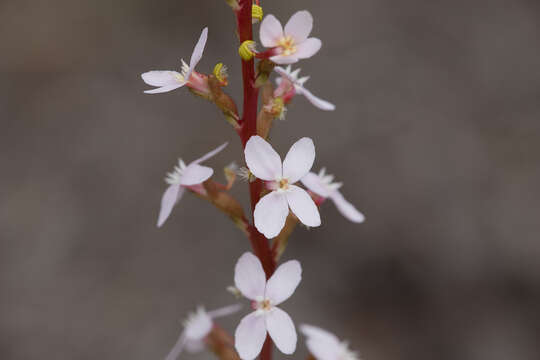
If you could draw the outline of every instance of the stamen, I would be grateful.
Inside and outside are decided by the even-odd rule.
[[[216,64],[213,70],[213,73],[215,77],[219,80],[221,84],[226,85],[227,85],[228,74],[227,71],[227,67],[220,62],[221,63]]]
[[[281,38],[279,42],[279,45],[282,49],[282,55],[287,56],[294,54],[297,50],[296,45],[294,40],[291,36],[288,36]]]
[[[263,15],[263,10],[261,6],[254,4],[252,6],[252,15],[253,23],[254,23],[262,21]]]
[[[245,40],[241,45],[238,50],[239,54],[243,60],[247,61],[251,60],[254,56],[255,55],[254,51],[255,47],[255,42],[252,40]]]

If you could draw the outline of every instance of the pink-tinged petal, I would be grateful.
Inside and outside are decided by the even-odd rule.
[[[348,202],[338,190],[335,190],[330,196],[340,213],[345,217],[351,221],[357,223],[361,223],[365,221],[365,216],[360,212],[349,202]]]
[[[274,307],[266,316],[266,328],[277,348],[284,354],[292,354],[296,351],[297,336],[294,324],[289,315],[284,311],[277,307]]]
[[[259,354],[266,338],[267,331],[266,329],[265,316],[256,312],[252,312],[242,319],[235,332],[235,347],[239,355],[242,360],[254,360]]]
[[[208,315],[212,318],[216,318],[226,316],[233,314],[237,312],[242,308],[242,304],[234,304],[219,309],[213,310],[208,312]]]
[[[180,178],[180,184],[185,186],[189,186],[193,185],[200,184],[205,181],[213,175],[213,170],[212,168],[192,163],[184,169]]]
[[[308,11],[304,10],[295,13],[289,20],[285,26],[284,33],[286,36],[290,36],[294,38],[297,44],[302,42],[306,40],[311,32],[313,25],[313,17]]]
[[[322,41],[317,38],[308,38],[308,39],[301,43],[297,45],[297,50],[294,55],[300,59],[308,58],[312,56],[317,53],[320,49],[322,45]]]
[[[194,353],[198,353],[204,350],[205,348],[205,344],[203,340],[187,340],[185,344],[185,348],[187,352],[194,354]]]
[[[160,228],[169,216],[172,210],[175,205],[180,199],[185,191],[186,190],[179,185],[170,185],[166,190],[163,195],[161,200],[161,204],[160,211],[158,218],[157,226]]]
[[[330,191],[318,175],[312,172],[309,172],[300,180],[305,187],[316,194],[325,198],[330,195]]]
[[[177,342],[166,357],[165,360],[176,360],[181,353],[187,341],[185,336],[183,332],[177,341]]]
[[[260,25],[260,38],[261,44],[265,47],[269,48],[277,46],[280,38],[283,37],[283,29],[281,24],[277,18],[273,15],[267,15],[263,20]]]
[[[332,342],[336,344],[340,344],[339,339],[333,334],[321,328],[312,325],[302,324],[299,328],[302,333],[308,338],[308,340],[312,339],[317,341]]]
[[[272,181],[279,179],[282,175],[282,167],[281,158],[268,142],[267,142],[261,137],[256,135],[251,137],[248,141],[244,150],[246,163],[250,171],[258,178],[263,180]]]
[[[308,193],[303,189],[295,185],[291,185],[289,191],[287,191],[287,200],[292,212],[294,213],[303,224],[307,226],[314,227],[320,226],[321,223],[320,216],[318,209],[314,202]]]
[[[166,70],[162,71],[151,71],[141,74],[141,77],[144,82],[149,85],[159,87],[175,85],[179,84],[179,76],[181,79],[181,75],[175,71],[171,71]]]
[[[270,60],[277,64],[284,65],[288,64],[292,64],[297,62],[300,60],[299,59],[295,52],[295,55],[286,56],[282,55],[277,55],[270,57]]]
[[[310,353],[318,360],[339,360],[342,356],[342,349],[340,344],[332,342],[313,339],[309,338],[306,342],[306,345]]]
[[[197,43],[194,48],[190,61],[189,70],[185,77],[187,79],[189,79],[193,70],[194,70],[196,66],[202,57],[206,42],[207,42],[208,33],[208,29],[206,26],[202,31],[199,39]]]
[[[264,234],[265,237],[269,239],[276,237],[284,227],[287,216],[288,216],[289,210],[287,203],[287,198],[285,194],[276,191],[272,191],[259,200],[255,207],[254,214],[254,218],[255,226],[260,233]]]
[[[195,160],[196,161],[191,162],[191,164],[196,163],[194,164],[198,164],[209,159],[210,158],[214,156],[223,150],[228,144],[228,142],[226,142],[215,149],[206,154],[200,158]]]
[[[319,109],[327,111],[331,111],[335,110],[335,105],[329,102],[319,98],[311,93],[310,91],[304,88],[303,88],[297,93],[299,93],[305,96],[309,102],[310,102]]]
[[[273,305],[278,305],[289,298],[294,292],[301,280],[302,269],[300,263],[296,260],[291,260],[280,265],[268,281],[266,286],[265,297],[269,299]]]
[[[234,277],[235,285],[242,294],[247,298],[251,300],[255,300],[258,298],[263,297],[266,283],[266,277],[260,260],[254,255],[246,251],[239,259],[236,264]]]
[[[176,89],[184,86],[186,84],[184,83],[178,83],[174,85],[169,85],[161,87],[154,89],[149,90],[145,90],[144,93],[149,94],[153,94],[169,92]]]
[[[283,177],[287,179],[291,185],[292,184],[298,181],[307,174],[312,167],[315,157],[315,147],[312,139],[304,137],[295,142],[291,147],[283,162]]]

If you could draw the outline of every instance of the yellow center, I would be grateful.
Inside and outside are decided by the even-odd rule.
[[[289,188],[289,184],[288,179],[281,179],[278,184],[279,188],[279,189],[283,190],[287,190]]]
[[[260,309],[267,311],[271,309],[272,306],[271,305],[270,300],[266,299],[261,302],[260,303]]]
[[[286,36],[282,38],[281,38],[279,42],[279,45],[282,49],[282,55],[287,56],[294,54],[297,50],[296,45],[294,39],[290,36]]]

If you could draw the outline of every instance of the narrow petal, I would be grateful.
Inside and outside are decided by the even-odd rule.
[[[200,184],[205,181],[213,175],[213,170],[212,168],[192,163],[185,168],[182,173],[180,180],[180,184],[185,186],[189,186],[193,185]]]
[[[292,64],[297,62],[300,60],[299,59],[295,52],[295,55],[285,56],[281,55],[277,55],[270,57],[270,60],[277,64],[283,65],[288,64]]]
[[[182,77],[177,71],[171,71],[165,70],[163,71],[151,71],[141,74],[141,77],[146,84],[153,86],[159,87],[176,85],[180,83],[178,79]]]
[[[289,211],[287,204],[287,199],[286,194],[273,191],[259,200],[255,207],[254,214],[254,218],[255,226],[259,232],[265,235],[266,238],[270,239],[276,237],[284,227]]]
[[[313,165],[315,157],[315,147],[312,139],[305,137],[295,142],[291,147],[283,162],[283,177],[289,180],[289,183],[292,184],[298,181],[307,174]]]
[[[306,342],[306,345],[310,353],[318,360],[333,360],[340,359],[342,355],[342,351],[341,344],[336,342],[309,338]]]
[[[297,45],[297,50],[294,55],[300,59],[308,58],[312,56],[317,53],[320,49],[322,45],[322,41],[317,38],[308,38],[308,39],[301,43]]]
[[[261,137],[256,135],[251,137],[248,141],[244,150],[246,163],[250,171],[258,178],[263,180],[272,181],[281,178],[282,174],[282,167],[281,158],[268,142],[267,142]]]
[[[169,353],[166,357],[165,360],[176,360],[181,353],[186,343],[186,339],[184,335],[184,333],[183,332]]]
[[[279,350],[285,354],[292,354],[296,351],[297,335],[293,321],[287,313],[279,308],[275,307],[266,316],[266,327],[269,334]]]
[[[161,204],[160,211],[158,218],[157,226],[160,228],[169,216],[172,210],[175,205],[180,199],[185,191],[186,190],[179,185],[170,185],[166,190],[163,195],[161,200]]]
[[[297,93],[299,93],[305,96],[309,102],[310,102],[319,109],[327,111],[331,111],[335,110],[335,105],[329,102],[319,98],[311,93],[310,91],[304,88],[299,92],[297,90]]]
[[[285,36],[291,36],[295,39],[296,43],[301,43],[307,39],[312,30],[313,24],[313,18],[309,11],[303,10],[295,13],[289,20],[285,26],[284,30]]]
[[[148,94],[152,94],[163,93],[171,91],[184,86],[186,84],[184,83],[180,83],[173,85],[169,85],[153,89],[149,90],[145,90],[144,93]]]
[[[185,347],[186,351],[193,354],[196,353],[203,351],[205,348],[205,344],[203,340],[188,340],[190,339],[186,340]]]
[[[301,280],[302,269],[300,263],[296,260],[291,260],[280,265],[268,281],[266,286],[265,297],[271,300],[273,305],[278,305],[289,298],[294,292]]]
[[[194,48],[190,61],[189,70],[187,74],[186,75],[186,80],[188,80],[192,72],[202,57],[206,42],[207,42],[208,33],[208,29],[206,26],[202,31],[199,39],[197,43]]]
[[[283,29],[281,24],[277,18],[273,15],[267,15],[263,20],[260,26],[260,39],[263,46],[268,48],[277,46],[279,40],[283,35]]]
[[[246,251],[239,259],[236,264],[234,277],[235,285],[242,294],[247,298],[251,300],[255,300],[258,298],[263,297],[266,283],[266,277],[260,261],[256,256]]]
[[[333,342],[339,344],[340,342],[338,338],[333,334],[321,328],[312,325],[302,324],[299,328],[302,333],[309,339],[312,339],[318,341]]]
[[[209,159],[210,158],[214,156],[223,150],[228,144],[228,142],[225,142],[225,143],[221,145],[215,149],[206,154],[200,158],[192,162],[191,163],[191,164],[196,163],[194,164],[198,164]]]
[[[348,202],[338,190],[335,190],[330,196],[340,213],[345,217],[351,221],[357,223],[361,223],[365,221],[365,216],[360,212],[349,202]]]
[[[330,195],[330,191],[319,176],[313,172],[309,172],[300,180],[305,187],[309,190],[317,194],[318,195],[326,198]]]
[[[290,189],[287,193],[287,200],[292,212],[294,213],[303,224],[311,227],[315,227],[320,226],[321,222],[319,212],[317,207],[307,192],[303,189],[295,185],[291,185]]]
[[[208,315],[212,318],[216,318],[225,316],[233,314],[237,312],[242,308],[242,304],[234,304],[219,309],[213,310],[208,312]]]
[[[267,332],[266,329],[265,316],[256,312],[252,312],[243,318],[236,329],[235,334],[235,347],[239,355],[242,360],[254,360],[259,354],[265,341]]]

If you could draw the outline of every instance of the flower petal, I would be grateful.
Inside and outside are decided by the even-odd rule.
[[[222,317],[225,316],[233,314],[237,312],[242,308],[242,304],[235,304],[217,309],[216,310],[208,311],[208,315],[212,318]]]
[[[202,31],[199,39],[197,43],[194,48],[190,61],[189,70],[187,74],[186,75],[186,80],[189,80],[191,73],[194,69],[202,57],[206,42],[207,42],[208,33],[208,29],[206,26]]]
[[[149,90],[145,90],[144,93],[148,94],[152,94],[163,93],[171,91],[184,86],[186,84],[184,83],[180,83],[173,85],[169,85],[153,89]]]
[[[310,102],[319,109],[327,111],[331,111],[335,110],[335,105],[329,102],[319,98],[311,93],[310,91],[305,88],[302,87],[300,91],[297,90],[297,93],[304,95],[307,99]]]
[[[273,305],[278,305],[289,298],[294,292],[301,280],[302,269],[300,263],[296,260],[290,260],[280,265],[267,282],[265,293],[265,298],[270,299]]]
[[[299,60],[298,56],[296,54],[288,56],[281,55],[277,55],[270,57],[270,60],[277,64],[282,64],[280,65],[288,64],[292,64],[298,62]]]
[[[313,165],[315,157],[315,147],[312,139],[305,137],[295,142],[291,147],[283,162],[283,177],[287,179],[291,185],[292,184],[298,181],[307,174]]]
[[[330,196],[340,213],[345,217],[351,221],[357,223],[361,223],[365,221],[365,216],[360,212],[349,202],[348,202],[338,190],[332,192]]]
[[[308,38],[308,39],[301,43],[297,45],[297,50],[294,55],[298,58],[301,59],[308,58],[312,56],[317,53],[320,49],[322,45],[322,41],[317,38]]]
[[[244,150],[246,163],[250,171],[258,178],[263,180],[272,181],[281,178],[282,174],[282,167],[281,158],[268,142],[267,142],[261,137],[256,135],[251,137],[248,141]]]
[[[176,360],[177,358],[181,353],[187,341],[185,336],[183,332],[169,353],[166,357],[165,360]]]
[[[294,324],[289,315],[284,311],[277,307],[274,307],[266,316],[266,326],[267,330],[278,349],[285,354],[293,354],[296,349],[297,336]]]
[[[287,203],[287,199],[286,194],[273,191],[261,198],[255,207],[254,214],[254,218],[255,226],[259,232],[265,235],[266,238],[270,239],[276,237],[284,227],[287,216],[288,216],[289,210]]]
[[[185,348],[187,352],[194,354],[203,351],[205,348],[205,342],[202,340],[187,340],[185,344]]]
[[[290,189],[287,193],[287,201],[292,211],[298,218],[303,224],[312,227],[316,227],[321,225],[320,215],[318,209],[314,202],[308,193],[303,189],[295,185],[291,185]]]
[[[277,18],[273,15],[267,15],[261,23],[260,28],[260,40],[262,45],[268,48],[277,46],[279,40],[283,35],[283,29],[281,24]]]
[[[179,83],[178,77],[182,77],[177,71],[162,70],[155,70],[153,71],[149,71],[142,74],[141,75],[142,80],[147,84],[153,86],[160,87],[174,85],[180,84]]]
[[[180,184],[185,186],[189,186],[199,184],[205,181],[212,176],[213,172],[212,168],[191,163],[184,169],[180,178]]]
[[[312,325],[302,324],[299,328],[302,333],[308,338],[308,340],[312,339],[318,341],[333,342],[339,344],[340,342],[338,338],[333,334],[321,328]]]
[[[242,360],[254,360],[260,352],[266,339],[266,329],[265,316],[256,312],[252,312],[243,318],[236,329],[235,334],[235,347],[239,355]]]
[[[309,11],[303,10],[304,11],[299,11],[293,14],[285,26],[284,31],[285,36],[292,36],[295,40],[297,44],[302,42],[306,40],[311,32],[313,25],[313,18]]]
[[[234,277],[235,285],[242,294],[247,298],[251,300],[255,300],[258,298],[263,297],[266,283],[266,277],[260,261],[256,256],[249,252],[246,252],[240,257],[235,266],[235,273]]]
[[[157,226],[160,228],[169,216],[172,210],[175,205],[180,199],[184,193],[185,189],[180,186],[175,184],[176,185],[171,185],[167,188],[162,197],[161,202],[160,212],[158,218]]]
[[[209,152],[203,156],[191,162],[191,164],[196,163],[194,164],[198,164],[209,159],[210,158],[216,155],[224,149],[228,144],[228,142],[225,142],[225,143],[221,145],[215,149]]]
[[[318,195],[326,198],[330,195],[330,191],[319,176],[313,172],[309,172],[300,180],[305,187],[309,190],[317,194]]]
[[[334,343],[336,342],[309,338],[306,342],[306,346],[315,359],[320,360],[333,360],[340,359],[342,354],[342,348],[340,343]]]

